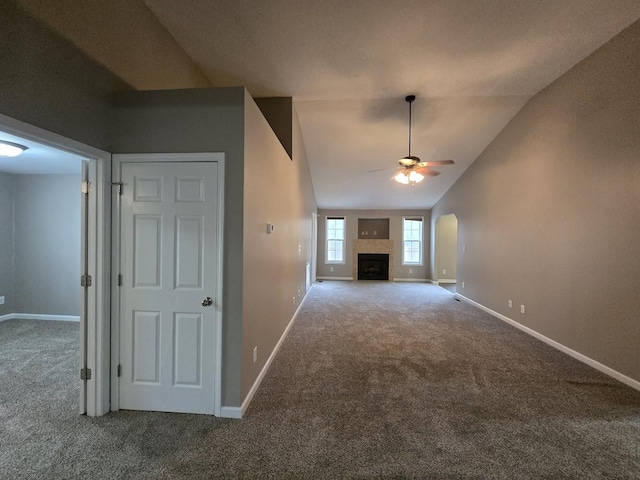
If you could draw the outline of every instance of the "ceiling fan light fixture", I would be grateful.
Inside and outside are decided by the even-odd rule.
[[[399,166],[396,170],[398,172],[391,178],[402,185],[414,185],[421,182],[425,179],[425,175],[436,177],[440,172],[432,169],[431,166],[450,165],[456,163],[452,160],[439,160],[422,162],[418,156],[411,155],[412,123],[412,102],[416,99],[415,95],[410,95],[404,98],[409,105],[408,140],[408,154],[398,160]]]
[[[398,173],[394,176],[394,180],[399,183],[405,185],[414,185],[421,182],[425,178],[425,176],[414,170],[410,170],[406,171],[402,171]]]
[[[405,184],[405,185],[409,184],[409,178],[406,174],[405,172],[400,172],[394,176],[395,181],[399,182],[397,183]]]
[[[4,141],[0,140],[0,156],[9,157],[16,157],[23,153],[28,147],[18,144],[11,142]]]
[[[415,156],[409,156],[411,155],[403,157],[399,161],[400,165],[407,167],[417,165],[415,164],[420,163],[420,158]]]
[[[400,159],[399,163],[401,167],[405,167],[404,171],[400,171],[394,178],[397,182],[407,185],[413,185],[420,182],[424,179],[423,175],[413,169],[420,163],[420,158],[411,155],[411,141],[412,115],[411,104],[415,99],[415,95],[410,95],[404,98],[409,105],[409,121],[408,144],[408,155]]]
[[[422,181],[426,177],[418,172],[414,170],[413,170],[409,173],[408,177],[409,183],[412,184],[418,183]]]

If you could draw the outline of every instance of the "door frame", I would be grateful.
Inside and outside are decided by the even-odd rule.
[[[202,153],[114,154],[112,158],[112,185],[114,189],[112,195],[111,224],[111,242],[112,246],[111,267],[114,274],[111,280],[111,340],[111,411],[119,411],[119,384],[117,374],[117,368],[120,356],[119,342],[120,334],[120,295],[118,285],[118,275],[121,259],[121,230],[120,220],[121,198],[120,194],[122,163],[193,162],[214,162],[218,164],[217,194],[218,198],[217,227],[218,234],[217,251],[215,255],[217,262],[217,278],[215,312],[215,360],[216,364],[214,370],[214,416],[221,416],[222,394],[222,355],[223,297],[224,203],[225,154],[221,152],[200,152]]]
[[[107,152],[77,141],[7,116],[0,114],[0,129],[4,132],[60,150],[80,156],[88,160],[88,176],[91,186],[89,190],[87,203],[86,244],[81,244],[81,259],[86,259],[86,273],[92,277],[92,285],[86,289],[86,295],[82,295],[81,310],[87,314],[81,315],[82,329],[80,352],[85,352],[84,368],[91,369],[92,375],[82,386],[78,412],[92,416],[105,415],[109,411],[110,327],[110,217],[108,210],[110,203],[110,190],[111,154]],[[79,365],[77,378],[80,382],[79,370],[83,366]],[[81,185],[77,185],[79,195]]]
[[[312,224],[311,247],[312,252],[311,255],[311,284],[315,283],[317,280],[317,265],[318,243],[318,216],[317,212],[312,212]]]

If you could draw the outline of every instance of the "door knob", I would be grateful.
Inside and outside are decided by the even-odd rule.
[[[212,305],[213,303],[213,301],[211,297],[207,297],[203,300],[202,305],[203,307],[207,307]]]

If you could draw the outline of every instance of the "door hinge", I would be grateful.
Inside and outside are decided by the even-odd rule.
[[[118,193],[119,195],[123,195],[123,188],[124,184],[121,182],[112,182],[111,185],[114,186],[118,186]]]
[[[84,368],[80,370],[80,376],[81,380],[85,381],[91,379],[91,369],[87,368]]]
[[[81,287],[90,287],[92,284],[92,277],[90,276],[91,275],[85,274],[81,276]]]
[[[118,274],[117,280],[117,284],[118,286],[122,286],[123,281],[122,274]]]
[[[121,365],[119,363],[117,366],[117,377],[121,377],[122,371]]]
[[[81,191],[83,194],[87,194],[90,193],[92,185],[91,184],[89,181],[83,181],[81,184]]]

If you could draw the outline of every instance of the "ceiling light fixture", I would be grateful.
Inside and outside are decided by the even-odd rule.
[[[408,155],[399,160],[400,165],[406,168],[394,176],[394,179],[399,183],[413,185],[422,181],[425,177],[414,169],[415,166],[420,163],[420,158],[411,155],[411,144],[412,122],[412,111],[411,104],[416,99],[415,95],[410,95],[404,98],[409,105],[409,121],[408,144]]]
[[[10,157],[14,157],[18,156],[28,149],[28,147],[18,144],[12,142],[4,141],[0,140],[0,156]]]
[[[413,184],[421,182],[425,177],[420,173],[414,170],[409,170],[408,172],[402,171],[395,175],[394,178],[398,183],[405,184]]]
[[[412,119],[412,102],[416,99],[415,95],[410,95],[405,97],[405,101],[409,104],[409,121],[408,144],[408,155],[402,158],[398,161],[399,165],[392,179],[401,184],[406,185],[414,185],[424,180],[426,175],[434,177],[441,173],[431,167],[438,166],[451,165],[455,163],[453,160],[444,160],[428,161],[422,162],[419,157],[411,155]]]

